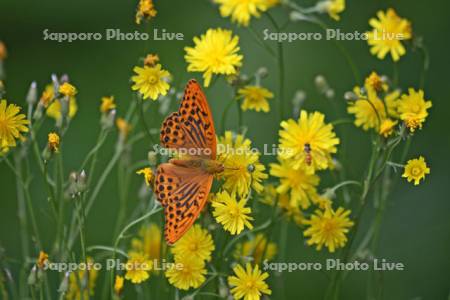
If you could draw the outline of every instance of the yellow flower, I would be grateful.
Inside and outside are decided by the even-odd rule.
[[[308,245],[317,244],[316,249],[321,250],[324,245],[328,248],[329,252],[333,253],[338,248],[343,247],[347,241],[346,233],[347,234],[349,230],[354,224],[348,217],[351,213],[350,210],[345,210],[340,207],[335,211],[331,208],[323,210],[316,210],[309,220],[305,220],[303,223],[310,226],[304,232],[304,237],[311,237],[307,242]]]
[[[5,60],[7,57],[7,49],[5,45],[1,40],[0,43],[0,61]]]
[[[411,132],[414,132],[417,128],[421,129],[422,125],[425,121],[428,114],[427,110],[432,106],[432,102],[424,100],[424,91],[420,90],[416,92],[414,89],[410,88],[409,90],[409,94],[402,95],[401,99],[398,104],[398,111],[400,115],[401,120],[405,121],[405,125],[409,128]]]
[[[213,211],[213,215],[218,223],[222,224],[225,230],[230,232],[233,235],[239,234],[243,231],[245,227],[252,229],[253,225],[249,222],[254,219],[250,216],[251,212],[251,208],[245,206],[247,202],[245,198],[242,198],[238,201],[234,195],[230,195],[226,190],[221,192],[217,193],[212,203]]]
[[[48,254],[43,251],[40,251],[39,256],[36,263],[39,268],[43,269],[45,265],[48,261],[49,256],[48,255]]]
[[[116,125],[119,131],[120,136],[125,139],[128,135],[132,128],[130,124],[124,119],[119,117],[116,121]]]
[[[378,95],[376,90],[368,83],[366,78],[366,86],[365,84],[366,95],[363,94],[362,89],[358,86],[354,88],[354,93],[358,98],[355,102],[350,102],[346,112],[355,115],[355,126],[360,127],[367,131],[371,128],[376,128],[379,132],[380,122],[389,117],[397,117],[398,115],[396,111],[398,104],[399,91],[396,91],[386,94],[383,102]]]
[[[205,276],[207,272],[205,268],[205,262],[202,260],[194,256],[193,257],[186,255],[177,255],[175,258],[175,263],[167,270],[165,274],[168,279],[170,284],[179,289],[183,290],[187,290],[192,287],[193,288],[197,288],[206,280]]]
[[[235,193],[242,197],[246,197],[249,193],[250,186],[258,193],[262,192],[263,188],[261,182],[269,176],[264,173],[265,169],[265,166],[259,162],[260,153],[252,149],[250,140],[239,134],[235,136],[231,131],[226,131],[223,137],[219,137],[217,148],[217,160],[223,163],[225,170],[218,176],[224,180],[223,188],[232,194]]]
[[[41,96],[40,101],[43,107],[47,108],[48,106],[54,98],[54,89],[53,85],[50,84],[46,86]]]
[[[152,0],[140,0],[138,6],[135,18],[136,23],[139,25],[144,18],[148,20],[156,16],[157,12],[155,8]]]
[[[131,80],[135,83],[132,87],[133,90],[137,90],[142,96],[144,100],[150,98],[153,100],[157,100],[160,95],[166,95],[170,87],[167,81],[168,81],[170,77],[170,73],[166,70],[162,69],[161,65],[157,63],[157,65],[153,67],[145,66],[143,68],[136,66],[133,70],[137,75],[133,76]]]
[[[159,56],[156,54],[149,54],[145,57],[144,61],[144,65],[150,66],[151,67],[155,66],[156,63],[159,62]]]
[[[133,251],[129,253],[129,258],[126,264],[126,270],[125,279],[130,280],[133,284],[138,284],[145,281],[150,277],[149,273],[152,267],[152,263],[144,253],[136,252]]]
[[[306,172],[305,168],[294,169],[295,161],[279,159],[279,164],[272,163],[270,173],[273,176],[280,178],[280,184],[277,188],[277,192],[280,194],[286,194],[290,195],[290,201],[292,206],[299,206],[304,209],[309,207],[312,199],[317,195],[316,187],[319,183],[320,179],[316,174]]]
[[[368,33],[368,43],[371,47],[370,51],[380,59],[384,59],[387,53],[390,53],[393,60],[398,61],[403,54],[407,53],[401,41],[411,39],[412,35],[411,23],[406,19],[399,17],[396,13],[394,9],[390,8],[386,12],[380,11],[377,12],[378,19],[374,18],[370,19],[369,23],[373,29],[372,31]]]
[[[321,210],[325,210],[331,208],[332,206],[332,202],[327,196],[323,195],[317,195],[317,197],[314,197],[312,200],[314,204],[318,206]]]
[[[101,101],[102,101],[101,105],[100,106],[100,110],[102,113],[106,113],[116,108],[116,105],[114,100],[114,96],[109,96],[111,97],[102,97]]]
[[[186,255],[189,257],[195,257],[207,261],[211,261],[211,254],[215,247],[211,236],[206,229],[202,229],[201,226],[196,224],[176,243],[172,249],[172,253],[176,256],[181,255]]]
[[[48,146],[49,150],[53,152],[57,152],[59,151],[60,139],[59,135],[56,133],[53,132],[48,134]]]
[[[193,47],[186,47],[184,48],[186,52],[185,58],[188,64],[189,64],[187,70],[190,72],[203,72],[204,83],[205,87],[209,86],[213,74],[232,75],[236,74],[238,72],[238,68],[241,67],[243,56],[238,53],[240,49],[238,45],[240,37],[232,35],[232,31],[218,28],[219,29],[208,29],[207,33],[193,39],[195,46]]]
[[[59,86],[59,88],[58,92],[63,95],[68,97],[72,97],[76,95],[77,91],[75,87],[69,83],[68,82],[64,82],[63,84]]]
[[[160,260],[161,256],[161,247],[162,235],[161,230],[156,224],[150,223],[150,224],[142,226],[140,230],[137,238],[132,238],[132,248],[135,252],[139,252],[143,253],[148,259],[152,261],[156,260]]]
[[[385,84],[381,78],[376,72],[372,72],[365,80],[365,86],[371,87],[373,89],[377,92],[380,92],[387,89],[387,85]]]
[[[275,243],[269,242],[268,244],[267,238],[262,234],[257,234],[253,239],[237,245],[234,254],[235,259],[240,259],[244,257],[251,257],[254,264],[259,265],[262,261],[269,260],[273,259],[277,251],[277,247]]]
[[[390,119],[384,119],[381,124],[379,131],[379,134],[383,136],[385,138],[389,137],[392,134],[397,123],[397,121],[394,121]]]
[[[266,89],[262,87],[258,86],[246,86],[238,90],[239,97],[244,99],[243,103],[241,104],[241,108],[243,111],[250,110],[269,112],[270,110],[268,99],[273,97],[273,93]]]
[[[407,178],[408,183],[409,182],[414,181],[414,185],[418,185],[420,182],[420,180],[425,178],[425,175],[430,173],[430,168],[428,168],[424,159],[421,155],[418,159],[413,159],[408,161],[404,169],[404,173],[403,173],[402,177]]]
[[[232,21],[244,26],[248,26],[251,16],[259,18],[262,12],[266,11],[273,6],[279,3],[279,0],[248,0],[244,1],[240,0],[214,0],[214,2],[220,4],[220,13],[222,17],[231,17]]]
[[[235,276],[229,276],[228,281],[229,285],[233,287],[231,291],[234,299],[255,300],[259,300],[262,294],[270,295],[271,291],[269,287],[265,281],[269,276],[267,272],[262,273],[257,264],[253,269],[249,262],[248,264],[247,262],[245,270],[241,265],[236,265],[233,269]]]
[[[280,137],[280,158],[292,160],[292,168],[297,169],[303,167],[309,173],[328,168],[331,164],[331,154],[337,152],[336,146],[340,142],[333,130],[333,125],[324,123],[325,116],[318,112],[308,113],[302,109],[298,123],[291,119],[281,122],[282,129],[279,133]]]
[[[62,116],[61,109],[61,101],[68,101],[64,99],[57,99],[51,103],[48,107],[46,111],[46,114],[50,117],[58,121],[60,120]],[[78,106],[75,97],[69,97],[69,108],[68,117],[72,119],[76,114],[78,109]]]
[[[136,174],[141,175],[141,174],[144,176],[145,182],[147,186],[152,186],[153,184],[154,178],[154,174],[151,168],[147,167],[142,169],[141,169],[136,172]]]
[[[29,122],[24,114],[20,114],[21,107],[14,104],[8,104],[6,100],[1,100],[0,103],[0,150],[6,152],[11,147],[16,147],[16,139],[23,139],[22,132],[28,132],[28,126]]]
[[[395,90],[386,94],[385,93],[384,101],[387,107],[388,117],[395,118],[399,118],[398,112],[397,112],[399,101],[400,103],[399,97],[400,99],[400,92],[399,90]]]
[[[120,295],[123,290],[124,282],[124,277],[117,275],[116,274],[114,286],[114,291],[116,295]]]
[[[80,270],[70,273],[69,280],[69,286],[68,291],[66,295],[66,300],[80,300],[81,298],[86,299],[91,298],[94,294],[95,285],[98,275],[98,271],[92,266],[93,262],[92,258],[88,257],[87,260],[87,264],[90,266],[87,272],[84,270]]]
[[[318,4],[320,10],[323,7],[326,12],[328,13],[331,18],[337,21],[341,20],[339,14],[343,12],[345,10],[346,6],[345,0],[326,0]]]

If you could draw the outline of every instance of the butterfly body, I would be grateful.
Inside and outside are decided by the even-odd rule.
[[[189,158],[187,159],[173,159],[169,160],[169,163],[182,167],[189,168],[198,168],[202,170],[202,171],[211,175],[216,175],[214,174],[220,173],[224,171],[224,167],[222,163],[217,161],[217,160],[198,158]]]
[[[155,193],[164,208],[165,220],[165,238],[168,244],[173,244],[184,235],[195,222],[206,203],[213,182],[214,174],[222,172],[224,168],[222,164],[216,160],[217,141],[211,112],[205,96],[196,80],[190,80],[185,89],[184,96],[178,110],[169,115],[162,124],[160,138],[161,143],[164,147],[176,150],[181,154],[181,158],[172,159],[158,166],[155,182]]]

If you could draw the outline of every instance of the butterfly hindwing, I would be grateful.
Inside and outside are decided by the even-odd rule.
[[[189,229],[198,217],[206,202],[213,180],[213,176],[205,172],[199,168],[187,168],[168,163],[164,163],[159,166],[157,172],[155,188],[156,194],[158,199],[164,208],[165,220],[165,238],[168,244],[173,244]]]
[[[199,149],[197,156],[206,157],[212,159],[216,159],[216,139],[214,125],[211,112],[205,96],[199,84],[194,80],[190,80],[185,89],[184,96],[178,111],[171,114],[163,123],[161,130],[161,134],[160,138],[163,145],[168,148],[183,149]]]

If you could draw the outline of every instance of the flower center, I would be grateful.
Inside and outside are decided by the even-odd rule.
[[[413,176],[417,176],[420,175],[421,172],[420,168],[416,167],[415,167],[413,168],[412,168],[411,172]]]
[[[236,206],[230,209],[230,215],[234,218],[236,218],[240,216],[240,211],[239,207]]]
[[[156,75],[149,75],[148,78],[148,83],[154,85],[152,84],[156,84],[158,81],[158,79]]]
[[[246,288],[250,290],[254,288],[255,287],[255,283],[254,280],[248,280],[246,283]]]
[[[198,250],[198,245],[195,243],[193,243],[189,245],[189,250],[193,252]]]
[[[420,105],[416,104],[412,106],[412,111],[415,113],[419,113],[420,111]]]
[[[335,231],[335,227],[336,227],[334,222],[332,220],[328,220],[327,222],[326,220],[323,226],[323,230],[328,234],[333,233],[331,232]]]

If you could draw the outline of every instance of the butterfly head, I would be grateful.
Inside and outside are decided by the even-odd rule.
[[[222,173],[225,169],[224,164],[216,160],[205,160],[204,163],[204,167],[207,172],[211,174],[215,174]]]

